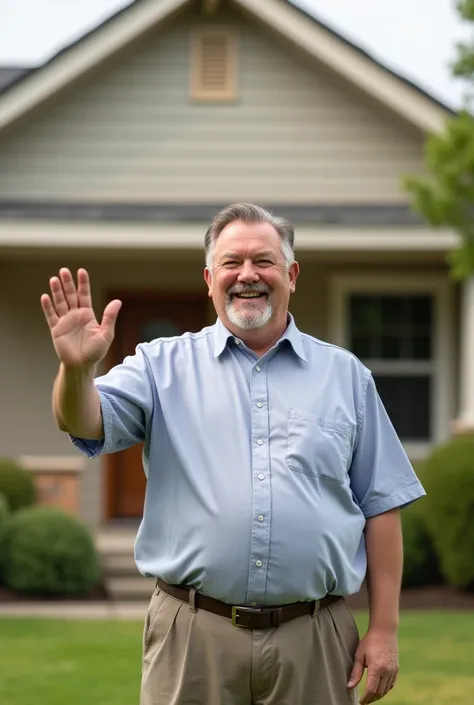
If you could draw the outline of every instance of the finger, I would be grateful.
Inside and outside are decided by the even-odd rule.
[[[364,671],[364,661],[359,660],[356,655],[356,658],[354,664],[348,683],[348,688],[355,688],[360,682],[362,678]]]
[[[374,675],[369,673],[364,693],[360,701],[360,705],[368,705],[378,699],[377,695],[380,679],[379,675]]]
[[[102,320],[101,324],[101,328],[106,336],[111,340],[113,339],[115,331],[115,326],[116,322],[122,303],[120,300],[114,300],[106,306],[104,311]]]
[[[52,277],[50,280],[50,286],[52,294],[52,298],[53,304],[58,315],[60,316],[64,315],[68,312],[69,308],[65,298],[63,288],[60,279],[57,277]]]
[[[60,273],[60,278],[65,296],[69,309],[78,308],[78,301],[76,288],[71,272],[66,268],[61,268]]]
[[[392,678],[389,674],[389,676],[383,677],[380,680],[377,691],[377,700],[382,698],[388,693],[390,689],[390,685]]]
[[[398,671],[396,671],[389,681],[388,688],[388,692],[394,688],[397,680],[398,675]]]
[[[41,297],[41,304],[48,326],[52,329],[57,323],[59,319],[50,297],[50,296],[44,293]]]
[[[77,289],[78,305],[85,308],[92,308],[92,303],[90,287],[90,282],[88,272],[84,269],[78,269],[77,275],[78,285]]]

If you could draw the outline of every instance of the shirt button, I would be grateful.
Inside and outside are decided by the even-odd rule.
[[[264,474],[259,474],[259,480],[263,481],[265,478]]]
[[[257,372],[260,372],[261,371],[261,367],[260,366],[256,366],[256,368],[255,368]]]
[[[263,406],[264,405],[260,402],[258,402],[257,405],[258,408],[262,408]]]
[[[261,560],[257,560],[256,562],[256,566],[258,567],[262,567],[262,565],[263,565]]]
[[[263,515],[259,515],[258,518],[259,522],[263,522],[264,521],[264,517]]]
[[[263,446],[263,441],[262,439],[258,439],[257,442],[257,444],[261,446],[262,444]]]
[[[236,339],[234,339],[234,341],[236,345],[240,345],[240,340]]]

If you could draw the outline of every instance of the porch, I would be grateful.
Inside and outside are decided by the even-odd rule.
[[[216,317],[202,280],[203,258],[201,237],[206,226],[175,227],[176,247],[166,247],[158,226],[154,247],[146,232],[151,226],[128,228],[128,238],[119,228],[115,243],[107,239],[111,225],[99,225],[94,248],[88,236],[79,245],[68,235],[61,246],[53,228],[36,247],[29,238],[29,225],[15,223],[20,240],[0,249],[0,317],[5,343],[0,351],[3,400],[8,411],[2,422],[1,454],[18,458],[37,475],[43,503],[57,503],[86,521],[95,531],[122,523],[121,539],[102,538],[106,545],[114,544],[115,576],[127,565],[118,548],[126,543],[125,553],[130,557],[132,545],[130,522],[136,525],[142,509],[145,484],[139,447],[110,457],[87,461],[75,451],[65,435],[56,429],[50,411],[50,397],[57,364],[39,304],[40,294],[47,290],[48,280],[62,266],[87,268],[91,276],[93,300],[98,316],[112,296],[124,300],[113,349],[102,370],[122,360],[140,341],[212,324]],[[302,331],[350,349],[372,369],[384,401],[410,457],[415,461],[451,435],[454,420],[461,418],[461,426],[473,416],[474,302],[472,287],[455,287],[449,279],[445,258],[449,237],[442,234],[434,236],[421,228],[370,230],[300,227],[297,231],[297,254],[302,270],[290,308]]]

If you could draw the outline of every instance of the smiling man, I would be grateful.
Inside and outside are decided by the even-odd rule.
[[[287,309],[300,272],[293,253],[294,229],[289,222],[251,204],[235,204],[218,213],[205,236],[206,282],[218,316],[216,323],[200,332],[138,345],[135,353],[102,377],[95,378],[96,367],[110,347],[121,302],[110,302],[99,325],[93,312],[87,271],[78,270],[77,286],[67,268],[50,280],[51,294],[40,299],[61,365],[53,392],[53,407],[59,428],[70,434],[75,445],[90,457],[115,452],[143,441],[147,491],[135,552],[138,570],[157,579],[144,627],[141,705],[354,705],[364,669],[369,673],[361,704],[375,702],[393,689],[398,671],[397,638],[402,559],[400,509],[424,494],[379,398],[371,373],[350,353],[300,332]],[[371,603],[368,632],[361,639],[345,598],[359,590],[366,575]]]

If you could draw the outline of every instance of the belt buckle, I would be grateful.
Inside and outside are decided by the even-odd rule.
[[[232,625],[242,628],[250,628],[248,624],[243,624],[239,622],[239,618],[241,615],[241,613],[250,613],[254,614],[257,613],[261,613],[262,611],[261,609],[242,606],[232,606]]]

